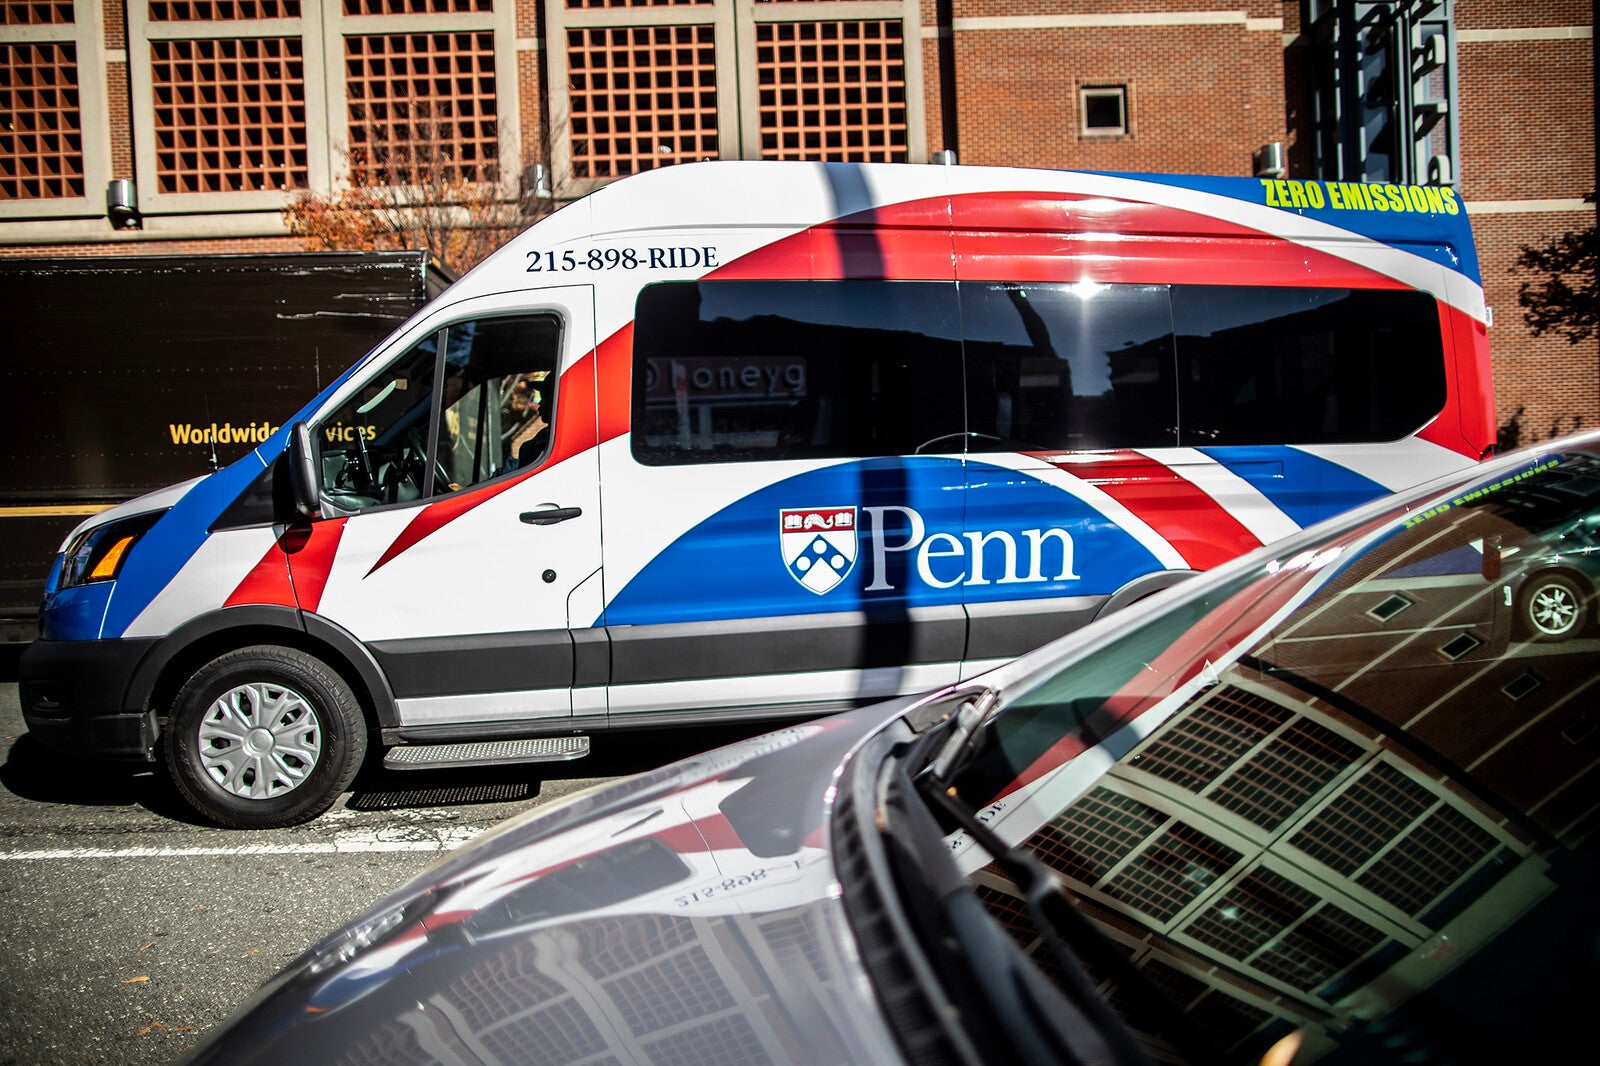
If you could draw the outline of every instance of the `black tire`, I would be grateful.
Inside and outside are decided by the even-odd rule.
[[[1588,621],[1590,606],[1588,593],[1582,584],[1569,575],[1557,571],[1535,575],[1527,580],[1518,600],[1518,620],[1525,633],[1536,640],[1553,642],[1566,640],[1582,632]]]
[[[366,752],[366,728],[358,703],[342,676],[313,656],[291,648],[256,645],[230,652],[206,664],[183,685],[173,702],[162,745],[168,773],[184,800],[198,813],[219,825],[237,828],[275,828],[306,822],[327,810],[352,781]]]

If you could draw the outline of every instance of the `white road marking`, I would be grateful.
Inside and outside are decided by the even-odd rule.
[[[353,830],[336,833],[331,840],[273,844],[244,844],[229,846],[85,848],[65,848],[7,852],[0,852],[0,861],[83,860],[92,859],[281,855],[348,854],[387,852],[443,852],[457,848],[489,827],[455,826],[435,831],[407,831],[402,838],[391,838],[393,830]]]

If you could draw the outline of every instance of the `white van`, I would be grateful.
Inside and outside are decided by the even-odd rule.
[[[292,824],[327,809],[373,748],[392,766],[431,766],[576,757],[594,730],[820,714],[973,675],[1189,574],[1376,496],[1480,460],[1495,439],[1484,306],[1466,214],[1452,189],[934,166],[722,162],[672,167],[620,181],[540,222],[462,278],[235,465],[96,515],[68,537],[47,582],[39,638],[24,655],[20,690],[31,733],[66,751],[161,761],[199,813],[236,827]]]

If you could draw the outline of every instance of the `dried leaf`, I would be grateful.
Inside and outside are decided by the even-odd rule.
[[[123,980],[119,983],[123,984],[144,983],[149,981],[149,977],[145,975],[141,975]]]
[[[144,951],[154,946],[156,942],[152,941],[144,944],[139,948],[140,951]]]

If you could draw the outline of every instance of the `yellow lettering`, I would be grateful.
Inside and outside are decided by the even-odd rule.
[[[1381,191],[1389,201],[1390,209],[1401,212],[1409,211],[1409,205],[1403,191],[1394,185],[1385,185]]]
[[[1290,201],[1293,206],[1299,208],[1304,208],[1308,206],[1302,187],[1303,182],[1297,181],[1289,181],[1289,187]]]
[[[1265,192],[1265,202],[1267,206],[1277,207],[1282,206],[1278,201],[1276,187],[1273,179],[1261,179],[1262,184]]]
[[[1434,186],[1428,186],[1423,189],[1429,210],[1436,213],[1441,213],[1445,210],[1441,193],[1439,188]]]
[[[1444,209],[1447,214],[1454,215],[1459,213],[1459,207],[1455,190],[1450,188],[1441,188],[1440,193],[1444,205]]]
[[[1324,194],[1320,183],[1316,181],[1307,181],[1305,185],[1305,191],[1311,207],[1319,209],[1323,208],[1325,204]]]

